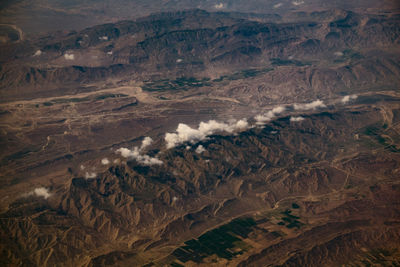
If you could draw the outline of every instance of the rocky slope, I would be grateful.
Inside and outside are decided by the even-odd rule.
[[[24,42],[3,54],[1,74],[3,99],[21,98],[21,89],[25,98],[40,94],[61,95],[85,84],[116,78],[128,77],[132,80],[160,79],[186,77],[217,79],[224,75],[253,68],[270,68],[277,71],[266,74],[267,78],[282,81],[276,74],[295,75],[299,72],[306,72],[304,79],[309,83],[302,86],[301,91],[326,91],[327,81],[332,82],[328,89],[336,91],[355,86],[362,87],[366,82],[371,87],[377,86],[378,81],[387,80],[387,86],[393,87],[398,83],[399,65],[393,53],[397,53],[399,41],[399,15],[362,15],[352,12],[337,11],[326,19],[316,13],[310,13],[299,22],[260,22],[249,19],[238,18],[228,13],[210,13],[198,10],[173,13],[164,13],[135,21],[128,21],[97,26],[58,37],[50,36]],[[289,85],[288,89],[295,89],[295,85]]]
[[[62,186],[53,185],[52,191],[57,192],[46,201],[29,197],[14,203],[1,217],[3,263],[45,265],[51,265],[62,262],[66,265],[102,265],[132,260],[142,264],[160,261],[180,243],[209,229],[227,222],[233,217],[250,216],[260,222],[249,237],[242,240],[251,246],[233,260],[245,266],[269,263],[297,266],[305,263],[317,266],[323,260],[327,264],[337,263],[339,254],[342,262],[358,260],[364,253],[362,249],[398,249],[398,225],[400,216],[398,176],[400,169],[399,147],[382,144],[367,132],[368,127],[375,127],[383,140],[398,140],[398,116],[388,120],[381,113],[398,114],[399,110],[378,106],[374,108],[357,107],[341,111],[335,110],[307,115],[301,123],[290,122],[287,116],[268,124],[265,128],[255,128],[233,136],[214,135],[189,149],[185,145],[165,151],[159,156],[164,165],[147,167],[139,164],[134,160],[123,164],[114,164],[94,179],[75,177]],[[276,213],[285,209],[293,202],[300,207],[300,227],[292,229],[277,224]],[[261,237],[273,230],[281,233],[269,243]],[[206,149],[199,155],[193,150],[200,144]],[[181,264],[185,262],[182,257],[177,257]],[[298,252],[287,255],[287,251]],[[200,263],[208,261],[206,256]],[[150,155],[157,152],[150,149]]]

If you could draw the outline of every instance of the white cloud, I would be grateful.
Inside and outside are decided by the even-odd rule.
[[[50,194],[48,189],[43,187],[39,187],[41,188],[37,188],[32,191],[29,195],[35,195],[39,197],[44,197],[42,198],[46,199],[52,195]]]
[[[94,172],[86,172],[85,175],[85,179],[92,179],[97,177],[97,174]]]
[[[274,114],[279,114],[285,111],[287,109],[283,106],[280,106],[273,108],[272,111]]]
[[[147,155],[141,153],[143,149],[144,149],[151,144],[153,140],[149,137],[145,137],[140,147],[141,148],[135,147],[131,150],[127,148],[119,148],[116,152],[117,154],[121,154],[122,157],[135,159],[139,164],[150,166],[153,165],[160,165],[164,163],[156,157],[151,157]]]
[[[183,60],[179,58],[179,59],[176,60],[177,63],[181,63]]]
[[[191,148],[191,146],[186,146],[186,150],[190,150]]]
[[[108,36],[102,36],[98,38],[100,39],[98,40],[102,40],[107,41],[108,40]]]
[[[224,8],[224,4],[222,3],[217,3],[219,4],[215,4],[214,6],[216,9],[220,9]]]
[[[291,117],[290,120],[292,122],[299,122],[304,120],[304,118],[300,116],[296,117]]]
[[[112,162],[115,164],[119,164],[120,163],[120,159],[116,159]]]
[[[117,155],[118,154],[121,154],[122,157],[127,158],[132,157],[136,157],[139,153],[139,152],[137,148],[137,146],[135,150],[133,150],[133,151],[127,148],[122,147],[116,150]]]
[[[200,145],[196,148],[195,152],[199,154],[200,154],[206,151],[206,149],[201,145]]]
[[[259,124],[264,124],[264,123],[269,121],[275,117],[277,115],[285,111],[287,109],[283,106],[280,106],[276,107],[264,114],[260,114],[256,116],[255,117],[256,123]]]
[[[34,54],[33,56],[36,56],[34,57],[39,56],[43,53],[42,52],[41,50],[37,50]]]
[[[107,165],[111,162],[106,158],[103,158],[101,161],[102,165]]]
[[[75,59],[75,55],[73,54],[66,53],[65,55],[64,53],[64,58],[67,60],[74,60]]]
[[[274,5],[273,8],[275,8],[275,9],[280,7],[284,4],[280,3],[278,3]]]
[[[85,166],[84,165],[80,165],[80,169],[83,170],[85,169]]]
[[[340,57],[344,55],[343,52],[337,51],[335,53],[334,51],[334,55],[338,57]]]
[[[140,148],[140,150],[142,150],[151,145],[153,141],[154,140],[150,137],[145,137],[142,142],[142,144]]]
[[[359,96],[355,95],[346,95],[348,96],[344,96],[341,100],[342,103],[345,104],[349,102],[351,100],[353,100],[357,98]]]
[[[310,103],[300,104],[294,104],[293,106],[295,110],[308,110],[320,108],[326,107],[327,106],[323,103],[324,102],[320,100],[316,100]]]
[[[300,0],[301,1],[293,1],[292,4],[296,6],[298,6],[304,4],[304,1]]]
[[[112,55],[113,53],[114,52],[111,51],[107,52],[107,55]]]
[[[247,120],[243,119],[241,120],[229,123],[218,122],[214,120],[211,120],[207,122],[201,122],[197,129],[192,128],[186,124],[180,123],[177,128],[175,133],[166,133],[165,140],[167,144],[167,148],[171,148],[183,143],[187,142],[191,142],[193,143],[207,138],[207,136],[211,135],[217,132],[226,132],[231,133],[237,130],[243,130],[249,127]]]

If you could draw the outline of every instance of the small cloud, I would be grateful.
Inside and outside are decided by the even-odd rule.
[[[85,175],[85,179],[92,179],[97,177],[97,174],[94,172],[86,172]]]
[[[346,95],[348,96],[344,96],[341,100],[342,103],[345,104],[349,102],[351,100],[357,99],[358,96],[356,95]]]
[[[293,107],[296,110],[310,110],[312,109],[323,108],[327,106],[323,103],[324,102],[320,100],[316,100],[310,103],[300,104],[294,104]]]
[[[65,55],[64,53],[64,58],[67,60],[74,60],[75,59],[75,55],[73,54],[66,53]]]
[[[84,165],[80,165],[80,169],[83,170],[85,169],[85,166]]]
[[[298,1],[292,1],[292,4],[296,6],[298,6],[304,4],[304,1],[300,1],[302,0]]]
[[[150,166],[153,165],[162,165],[163,163],[162,161],[155,157],[151,157],[147,155],[141,153],[143,149],[150,145],[153,141],[150,137],[145,137],[142,143],[140,148],[136,147],[135,147],[131,150],[127,148],[119,148],[116,152],[117,154],[121,154],[122,157],[135,159],[139,164]]]
[[[102,36],[98,38],[100,39],[98,40],[102,40],[107,41],[108,40],[108,36]]]
[[[35,189],[31,192],[27,194],[24,195],[27,196],[31,196],[33,195],[39,197],[43,197],[45,199],[49,198],[51,195],[51,194],[48,189],[44,187],[40,187]]]
[[[132,157],[136,157],[139,153],[138,149],[137,149],[133,151],[138,151],[135,153],[129,149],[127,148],[123,148],[123,147],[116,150],[116,154],[117,153],[121,154],[122,157],[127,158]]]
[[[217,3],[219,4],[215,4],[214,6],[216,9],[220,9],[224,8],[224,4],[222,3]]]
[[[334,55],[338,57],[342,57],[344,55],[343,52],[337,51],[333,53],[335,54]]]
[[[112,162],[115,164],[119,164],[120,163],[120,159],[116,159]]]
[[[296,117],[291,117],[290,120],[292,122],[299,122],[304,120],[304,118],[300,116]]]
[[[101,161],[101,164],[104,165],[108,165],[110,162],[107,158],[103,158]]]
[[[279,114],[285,111],[287,109],[283,106],[280,106],[273,108],[272,111],[274,114]]]
[[[178,199],[175,195],[172,200],[174,202],[176,202]]]
[[[273,8],[276,9],[282,6],[284,4],[280,3],[278,3],[274,5]]]
[[[242,119],[233,124],[234,129],[232,130],[243,130],[249,127],[248,123],[246,119]]]
[[[191,148],[191,146],[186,146],[186,150],[190,150]]]
[[[111,51],[107,52],[107,55],[112,55],[113,53],[114,52]]]
[[[195,152],[199,154],[200,154],[206,151],[206,149],[201,145],[200,145],[196,148]]]
[[[150,146],[153,141],[154,140],[150,137],[145,137],[142,142],[142,144],[140,148],[140,150],[142,150],[149,146]]]
[[[177,63],[181,63],[183,60],[179,58],[179,59],[176,60]]]
[[[266,113],[255,116],[256,123],[259,124],[263,124],[273,119],[274,117],[283,112],[286,110],[286,107],[282,106],[277,106],[279,107],[276,107]]]
[[[37,50],[34,54],[35,55],[32,55],[36,57],[41,55],[42,53],[42,51],[41,50]]]

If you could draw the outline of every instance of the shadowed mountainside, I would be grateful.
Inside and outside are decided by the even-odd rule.
[[[289,118],[285,117],[268,124],[265,128],[255,128],[241,133],[236,136],[213,136],[187,150],[185,145],[163,152],[160,157],[164,164],[150,167],[142,166],[133,161],[120,165],[114,165],[94,179],[74,178],[64,186],[53,188],[57,193],[48,201],[33,201],[32,197],[14,203],[7,212],[1,215],[2,233],[2,250],[9,263],[54,264],[61,261],[65,264],[111,262],[128,261],[146,263],[151,259],[163,262],[170,261],[172,256],[185,263],[182,252],[161,260],[166,253],[163,247],[175,246],[191,236],[200,234],[207,229],[239,216],[250,216],[258,222],[256,228],[251,228],[251,235],[242,241],[248,245],[234,260],[245,259],[242,266],[257,265],[259,261],[291,266],[305,263],[316,266],[322,262],[336,262],[339,254],[343,263],[363,255],[359,242],[368,249],[393,249],[398,240],[399,206],[396,200],[399,196],[398,175],[400,168],[397,146],[375,144],[372,151],[368,129],[372,127],[385,131],[386,141],[400,136],[391,135],[389,129],[399,128],[395,120],[386,121],[382,116],[382,108],[360,108],[311,114],[300,125],[289,122]],[[277,223],[279,212],[291,207],[294,213],[287,213],[283,219],[294,224]],[[201,144],[206,151],[198,155],[194,148]],[[207,262],[206,254],[192,261]],[[286,251],[299,251],[285,257]],[[274,239],[265,238],[276,231]],[[267,248],[259,251],[257,248],[268,244]],[[385,108],[385,112],[399,113]],[[341,247],[338,251],[331,246]],[[85,256],[90,251],[91,257]]]

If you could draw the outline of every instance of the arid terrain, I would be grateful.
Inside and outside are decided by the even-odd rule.
[[[106,1],[84,1],[80,4],[42,1],[6,1],[0,6],[0,109],[0,266],[400,266],[400,11],[394,2],[357,1],[340,4],[341,8],[319,1],[272,2],[255,10],[256,0],[245,3],[234,1],[209,5],[208,1],[184,2],[160,1],[163,8],[137,2],[137,9],[128,15],[128,7],[108,10]],[[58,22],[45,28],[46,19],[27,25],[30,17],[20,16],[12,10],[25,10],[31,8],[33,14],[47,12],[46,18],[58,17]],[[78,19],[67,23],[63,16]]]

